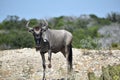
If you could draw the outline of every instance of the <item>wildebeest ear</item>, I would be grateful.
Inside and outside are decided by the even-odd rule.
[[[48,28],[48,22],[46,20],[42,20],[43,26],[42,24],[42,28],[41,26],[42,30],[47,30]]]
[[[34,30],[32,29],[27,30],[32,33],[34,33]]]
[[[43,25],[42,30],[47,30],[48,28],[48,26],[44,26]]]

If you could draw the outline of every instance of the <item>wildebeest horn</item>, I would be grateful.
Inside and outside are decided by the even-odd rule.
[[[48,22],[46,20],[42,20],[45,22],[45,26],[48,26]]]
[[[48,28],[48,22],[45,20],[42,21],[42,22],[44,25],[42,27],[43,30],[47,30]]]
[[[28,21],[26,25],[26,28],[29,30],[33,29],[29,27],[29,25],[30,21]]]

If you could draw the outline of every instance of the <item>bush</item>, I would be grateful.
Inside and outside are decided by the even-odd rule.
[[[102,68],[102,74],[99,78],[95,76],[94,72],[89,72],[88,75],[89,80],[120,80],[120,65],[112,66],[108,65],[110,66],[105,67],[107,68],[103,67]]]
[[[91,26],[93,27],[88,27],[86,33],[87,31],[87,34],[93,38],[98,37],[100,37],[100,34],[98,32],[99,27],[97,26]]]
[[[99,28],[93,27],[86,30],[84,29],[79,29],[73,32],[73,47],[82,48],[93,49],[97,49],[101,46],[98,44],[98,38],[97,40],[98,35],[97,30]]]
[[[19,48],[30,47],[28,48],[33,47],[34,47],[34,41],[32,35],[31,35],[27,32],[23,32],[25,31],[21,32],[23,31],[12,31],[7,34],[0,34],[0,49],[8,49]]]
[[[49,27],[53,29],[64,29],[70,31],[73,35],[73,47],[78,48],[97,49],[95,48],[99,46],[100,48],[100,46],[97,41],[100,37],[101,38],[100,34],[98,33],[98,29],[102,27],[103,25],[107,25],[111,23],[111,20],[108,18],[100,18],[93,14],[91,14],[89,19],[87,18],[73,17],[65,16],[55,17],[48,20],[47,20],[49,24]],[[32,47],[34,46],[34,41],[32,35],[29,34],[26,30],[25,25],[27,22],[27,20],[26,19],[22,19],[20,20],[18,16],[7,16],[7,18],[0,23],[0,49],[3,48],[8,49],[15,48]],[[39,25],[38,24],[38,19],[29,19],[30,22],[29,26]],[[120,46],[116,44],[112,44],[112,47],[118,47]],[[110,15],[110,19],[112,16],[114,17],[113,15]],[[103,36],[104,38],[104,35]]]
[[[111,47],[112,45],[112,49],[120,49],[120,44],[118,43],[112,43]]]

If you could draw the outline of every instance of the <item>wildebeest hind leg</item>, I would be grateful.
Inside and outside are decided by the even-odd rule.
[[[67,45],[65,48],[66,57],[67,65],[67,73],[70,74],[70,68],[69,55],[69,47]]]
[[[72,76],[72,46],[70,45],[68,46],[66,46],[65,49],[66,58],[67,64],[67,80],[71,80]]]

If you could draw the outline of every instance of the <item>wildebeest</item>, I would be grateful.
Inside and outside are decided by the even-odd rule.
[[[36,50],[40,51],[40,52],[42,59],[43,71],[43,80],[45,79],[45,71],[46,67],[45,62],[45,55],[44,55],[47,51],[48,53],[48,58],[49,62],[48,67],[51,68],[51,60],[52,52],[55,53],[60,52],[58,51],[62,52],[66,59],[67,63],[67,69],[69,74],[72,70],[72,34],[69,32],[65,30],[57,30],[49,29],[48,26],[48,22],[46,20],[42,20],[42,24],[41,22],[39,25],[32,27],[34,28],[29,27],[29,23],[30,21],[27,22],[26,27],[29,31],[30,32],[33,34],[36,45]]]

